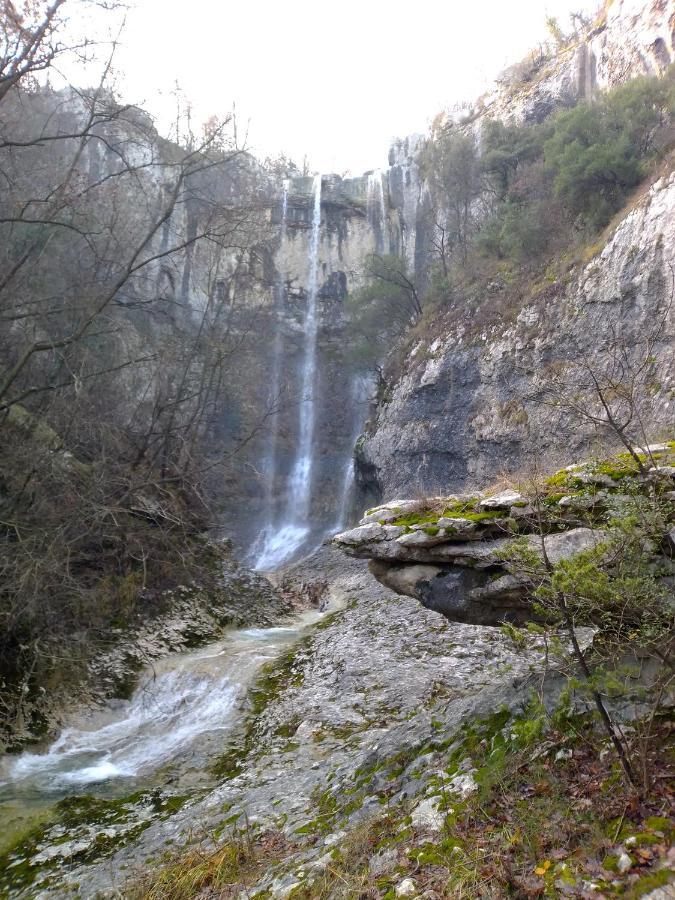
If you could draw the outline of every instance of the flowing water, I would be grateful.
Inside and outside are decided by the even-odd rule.
[[[276,528],[263,531],[262,547],[254,563],[254,567],[259,570],[273,570],[294,556],[306,541],[310,530],[310,512],[316,408],[317,335],[318,329],[317,298],[321,216],[321,174],[314,177],[313,192],[313,208],[308,265],[307,304],[304,321],[304,343],[301,373],[301,388],[299,410],[299,427],[296,453],[287,491],[287,505]]]
[[[376,241],[376,251],[381,254],[389,252],[389,243],[386,208],[383,181],[383,174],[379,169],[367,175],[367,210]]]
[[[0,759],[0,817],[5,833],[0,836],[0,847],[22,824],[45,815],[56,802],[74,793],[103,798],[121,797],[138,790],[169,785],[173,791],[191,792],[208,781],[211,763],[224,751],[228,735],[242,718],[242,706],[247,690],[262,666],[295,641],[303,629],[321,616],[314,611],[300,617],[292,626],[261,629],[254,628],[233,632],[218,642],[189,653],[171,655],[157,662],[142,678],[129,701],[114,701],[104,709],[85,715],[65,729],[56,741],[40,752],[28,752]]]
[[[318,263],[320,236],[321,210],[321,175],[316,175],[314,181],[314,197],[313,214],[309,256],[309,275],[307,291],[307,306],[304,327],[304,352],[302,370],[302,385],[300,399],[300,419],[299,436],[296,460],[291,477],[291,489],[289,493],[290,511],[290,521],[300,526],[308,527],[313,457],[313,447],[316,413],[315,391],[316,385],[316,361],[318,318],[317,313]]]
[[[373,387],[371,378],[364,376],[356,376],[352,381],[350,400],[351,406],[355,411],[353,432],[351,436],[350,447],[354,447],[362,430]],[[327,532],[327,536],[343,530],[348,526],[353,497],[355,482],[355,462],[353,453],[351,453],[346,462],[344,472],[336,522]]]
[[[249,562],[256,568],[264,569],[267,558],[274,555],[277,535],[275,486],[277,479],[277,452],[278,446],[281,392],[281,383],[283,356],[283,334],[281,320],[285,298],[284,273],[278,269],[274,289],[275,319],[272,358],[271,385],[268,406],[270,414],[270,426],[267,450],[262,469],[265,495],[264,502],[264,522],[262,530],[252,549]],[[284,246],[287,228],[289,180],[285,178],[283,185],[281,207],[280,236],[280,248]]]

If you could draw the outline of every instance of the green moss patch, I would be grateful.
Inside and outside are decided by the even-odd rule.
[[[59,871],[64,864],[82,864],[105,857],[136,838],[155,820],[167,818],[182,807],[187,798],[183,796],[170,796],[157,791],[138,792],[119,799],[102,799],[89,796],[68,797],[56,804],[53,818],[48,823],[36,826],[23,836],[6,852],[0,856],[0,895],[7,895],[24,890],[37,883],[42,887],[58,883]],[[38,863],[33,861],[44,846],[56,851],[47,861]]]

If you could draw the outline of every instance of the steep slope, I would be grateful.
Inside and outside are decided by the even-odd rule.
[[[402,349],[356,454],[360,486],[387,499],[417,491],[428,493],[456,490],[534,464],[553,465],[583,456],[597,442],[617,442],[617,434],[578,413],[598,402],[592,383],[594,367],[625,385],[631,380],[636,410],[632,427],[654,438],[668,434],[674,420],[673,367],[674,358],[673,275],[675,252],[673,163],[671,158],[662,160],[658,179],[638,190],[624,210],[593,246],[553,260],[534,278],[519,282],[518,267],[497,267],[465,289],[464,295],[452,298],[452,314],[443,309],[429,315],[420,336]],[[486,120],[532,124],[541,122],[554,110],[593,98],[601,91],[640,75],[662,73],[673,58],[674,3],[612,2],[584,37],[553,55],[529,59],[505,72],[493,92],[480,99],[469,116],[447,126],[480,136]],[[422,284],[431,266],[430,236],[424,212],[429,193],[420,172],[420,142],[412,142],[407,157],[409,195],[406,206],[416,211],[415,233],[402,247]]]
[[[675,418],[675,312],[673,308],[673,268],[675,264],[675,174],[660,178],[625,216],[593,259],[581,268],[572,267],[568,273],[525,300],[513,323],[481,329],[472,326],[470,309],[459,326],[417,345],[388,399],[379,407],[372,432],[361,444],[359,460],[364,477],[377,480],[385,498],[420,488],[428,492],[458,487],[536,462],[555,465],[583,455],[596,439],[607,439],[611,433],[579,419],[565,403],[556,402],[550,391],[552,385],[562,386],[570,399],[576,396],[592,400],[583,363],[596,361],[603,350],[618,349],[635,370],[647,362],[640,385],[642,414],[653,438],[671,429]],[[496,305],[507,286],[494,281],[490,286]]]

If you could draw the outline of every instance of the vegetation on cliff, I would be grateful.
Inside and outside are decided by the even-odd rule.
[[[258,313],[249,302],[262,280],[261,248],[267,238],[259,172],[237,145],[231,123],[210,120],[202,135],[184,134],[184,146],[161,138],[146,113],[117,101],[109,85],[112,57],[105,63],[100,84],[85,92],[68,86],[58,91],[44,85],[48,68],[79,49],[68,44],[67,6],[61,0],[52,4],[25,4],[21,14],[9,2],[0,10],[0,164],[3,174],[0,220],[0,725],[24,725],[24,701],[61,684],[111,639],[111,629],[168,603],[166,590],[194,582],[213,584],[221,565],[198,536],[213,523],[209,500],[231,472],[230,459],[250,433],[251,417],[242,400],[238,360],[249,351]]]
[[[459,321],[470,334],[492,322],[505,322],[560,277],[569,279],[569,269],[585,258],[603,228],[628,204],[632,191],[665,165],[673,145],[672,121],[675,110],[675,74],[671,68],[661,77],[640,77],[612,89],[592,100],[553,113],[538,124],[517,125],[486,119],[468,125],[437,123],[419,156],[420,173],[429,191],[424,217],[426,263],[411,273],[405,262],[394,257],[371,256],[364,267],[365,285],[349,299],[358,349],[353,354],[362,365],[381,366],[388,351],[396,342],[400,348],[385,361],[386,380],[395,379],[415,339],[436,334],[452,321]],[[408,340],[401,339],[412,328]]]

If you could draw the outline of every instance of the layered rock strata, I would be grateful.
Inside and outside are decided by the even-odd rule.
[[[611,527],[612,513],[636,491],[644,489],[667,507],[675,496],[675,442],[652,445],[641,454],[647,473],[646,483],[640,478],[636,465],[628,453],[611,460],[569,466],[544,482],[523,491],[506,490],[495,494],[455,495],[417,500],[395,500],[367,511],[358,526],[335,536],[333,543],[349,556],[370,560],[369,569],[376,579],[395,592],[418,599],[425,607],[440,612],[451,621],[482,625],[495,625],[505,622],[521,625],[538,617],[532,606],[532,577],[522,558],[528,553],[553,566],[584,551],[600,548],[614,537]],[[669,534],[664,534],[663,547],[654,551],[671,558]]]

